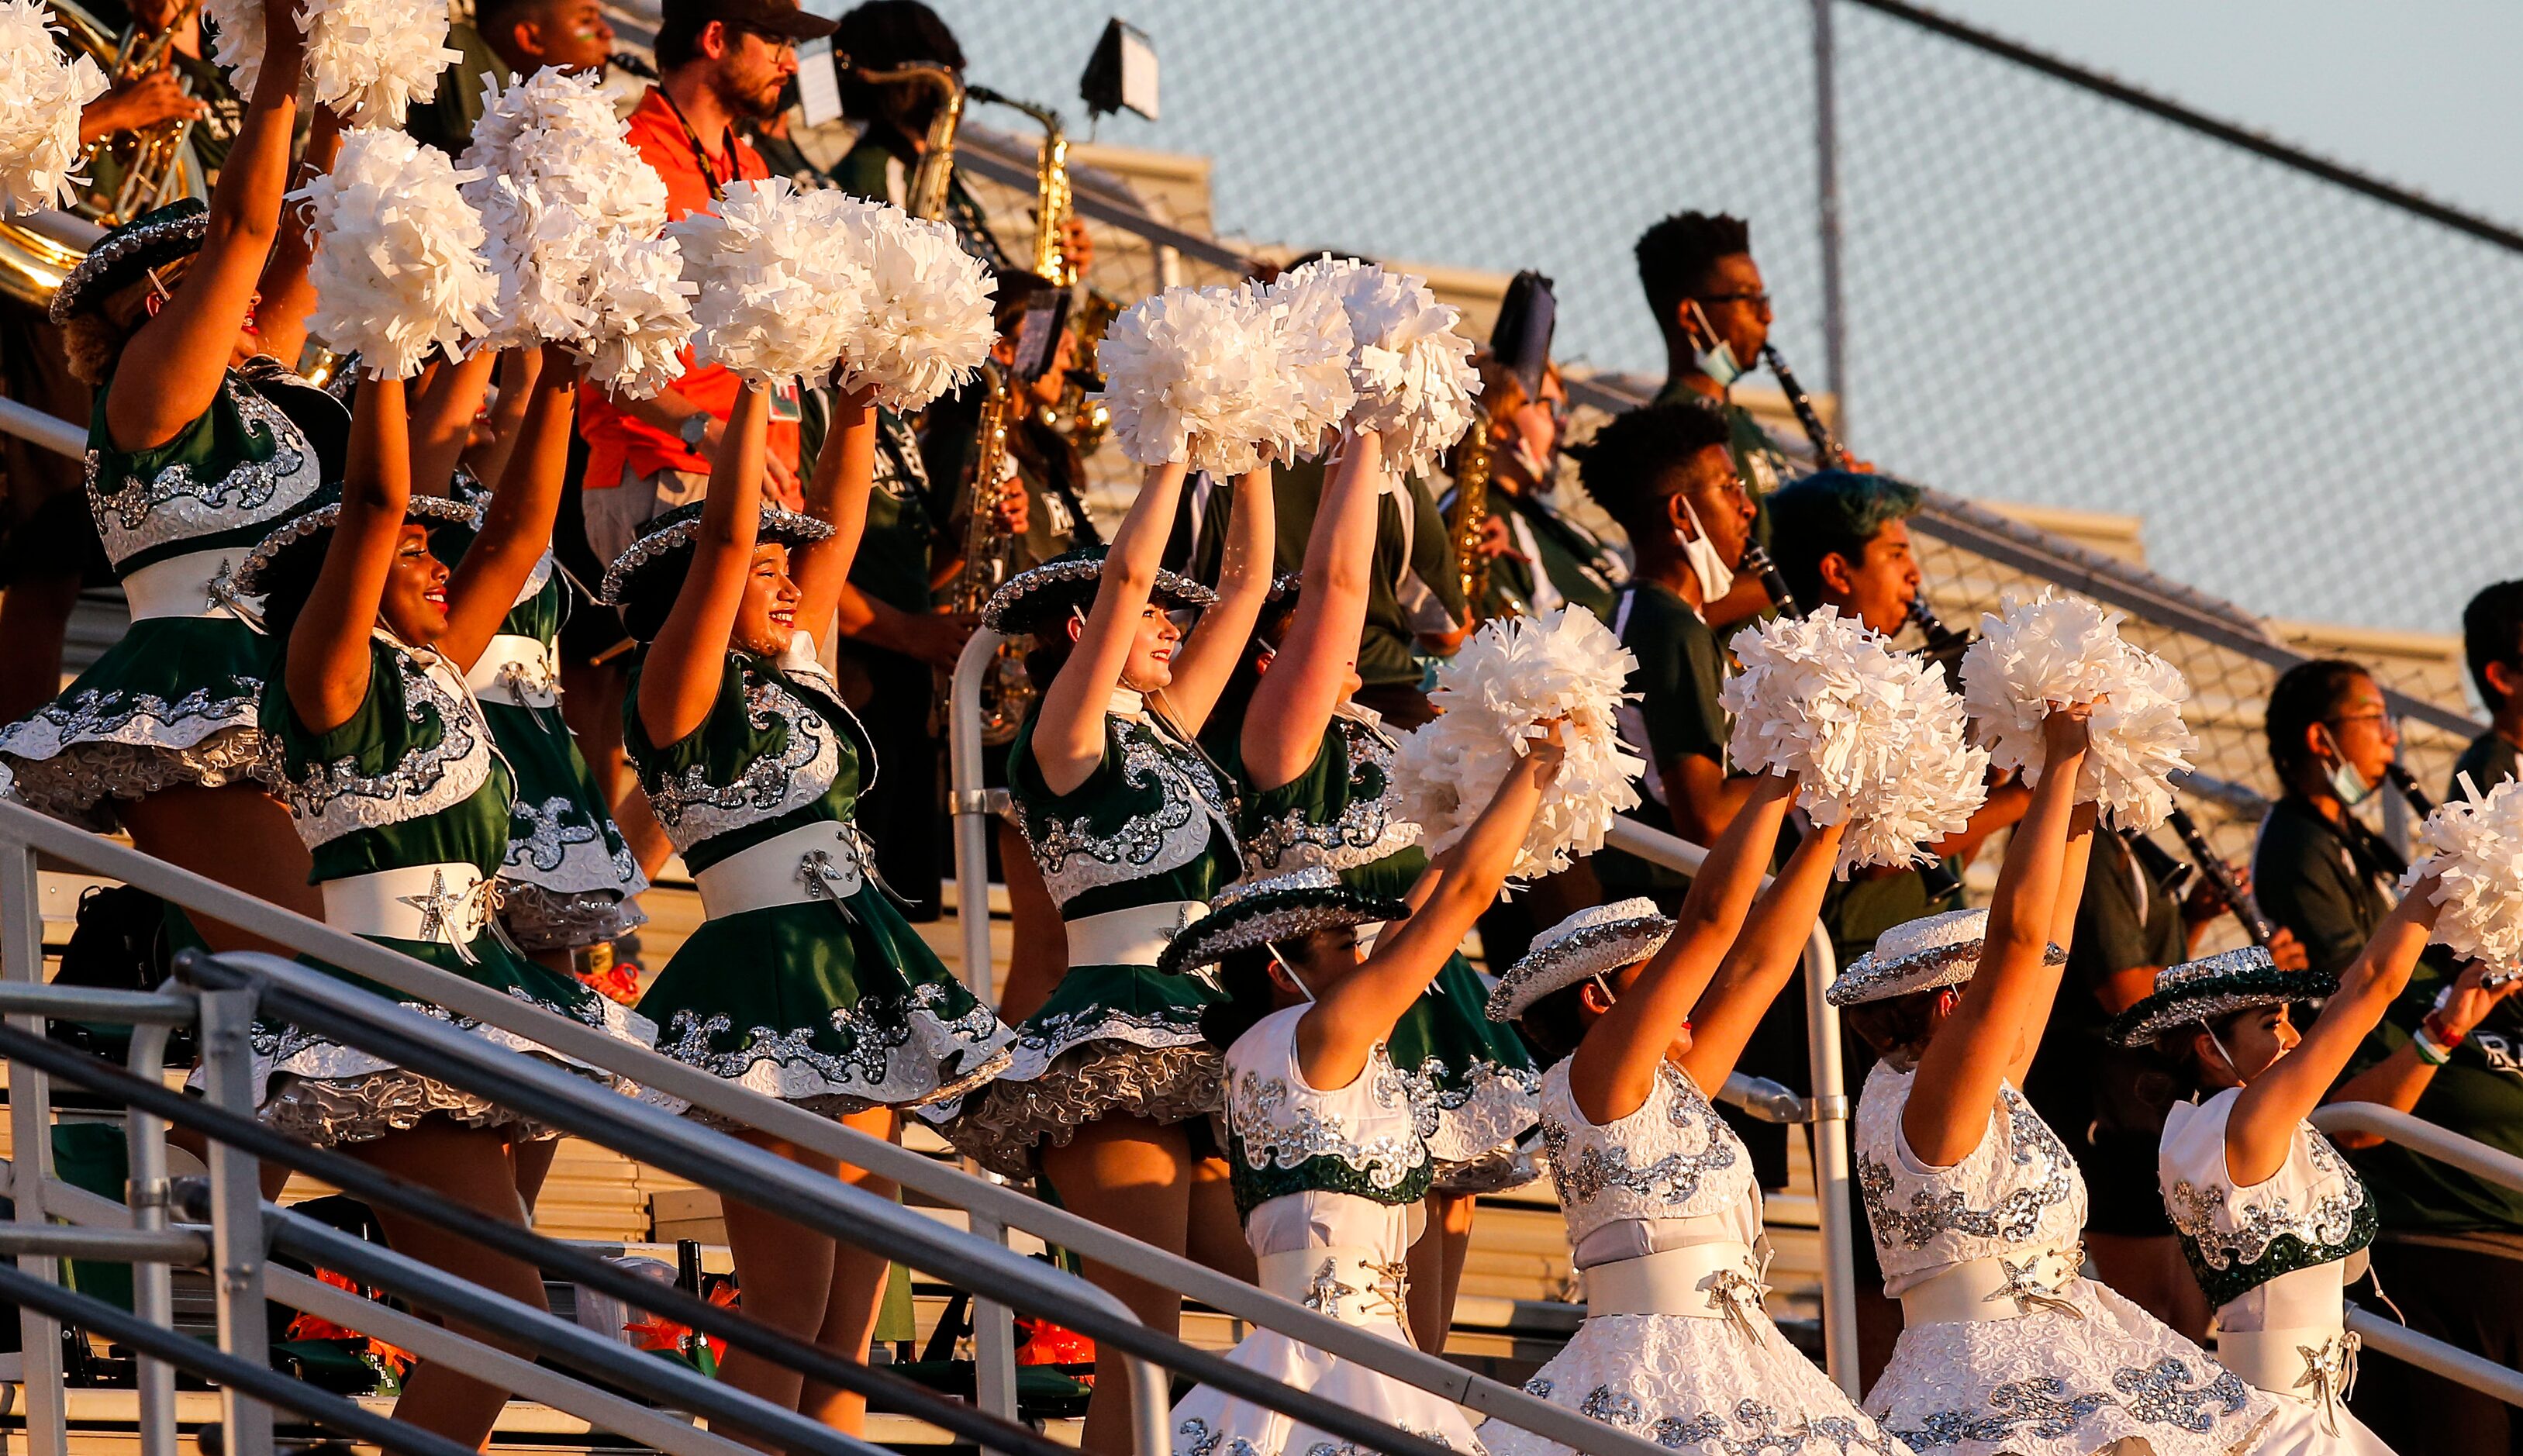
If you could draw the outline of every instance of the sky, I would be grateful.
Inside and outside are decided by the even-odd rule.
[[[1221,234],[1555,278],[1561,359],[1623,371],[1661,372],[1662,349],[1640,296],[1629,246],[1649,221],[1688,206],[1745,215],[1780,316],[1773,337],[1812,387],[1845,386],[1853,445],[1887,469],[1969,495],[2142,515],[2150,562],[2169,575],[2271,616],[2446,633],[2478,584],[2521,574],[2523,412],[2508,380],[2523,322],[2523,258],[1858,7],[1837,6],[1847,378],[1831,380],[1823,358],[1809,9],[1803,0],[1120,0],[1164,59],[1163,119],[1106,118],[1101,140],[1211,157],[1214,221]],[[2321,0],[1931,0],[1944,13],[2498,220],[2523,222],[2523,92],[2505,73],[2523,50],[2523,3]],[[975,80],[1062,106],[1082,134],[1075,79],[1116,0],[934,0],[962,37]]]

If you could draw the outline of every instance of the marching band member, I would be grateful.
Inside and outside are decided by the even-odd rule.
[[[1240,882],[1167,949],[1163,965],[1180,973],[1221,963],[1230,999],[1210,1012],[1212,1040],[1228,1042],[1225,1116],[1232,1192],[1266,1291],[1407,1344],[1406,1255],[1432,1169],[1413,1100],[1384,1050],[1398,1020],[1418,1001],[1503,882],[1565,752],[1555,728],[1536,739],[1460,841],[1431,865],[1409,903],[1347,887],[1323,866]],[[1450,1403],[1270,1331],[1256,1331],[1228,1358],[1458,1450],[1480,1449],[1467,1422]],[[1329,1436],[1204,1386],[1175,1405],[1175,1456],[1211,1456],[1221,1449],[1275,1456],[1318,1450]],[[1358,926],[1388,921],[1369,953],[1360,946]]]
[[[1588,1297],[1588,1319],[1526,1389],[1681,1451],[1716,1456],[1755,1450],[1787,1456],[1904,1451],[1780,1334],[1761,1306],[1766,1244],[1749,1151],[1710,1104],[1771,1001],[1793,974],[1841,842],[1845,823],[1810,832],[1744,920],[1795,787],[1793,778],[1766,773],[1694,879],[1675,920],[1642,897],[1580,913],[1545,933],[1500,984],[1491,1012],[1517,1021],[1557,1059],[1544,1075],[1543,1131]],[[1481,1430],[1491,1456],[1566,1456],[1567,1448],[1492,1421]]]
[[[279,525],[246,558],[237,587],[266,598],[267,621],[281,650],[261,703],[262,731],[275,746],[297,830],[310,850],[326,921],[450,972],[627,1039],[653,1040],[653,1028],[571,978],[528,961],[501,937],[491,910],[509,840],[511,779],[463,678],[489,645],[548,540],[566,456],[576,371],[562,358],[543,370],[516,453],[462,564],[452,574],[428,552],[427,525],[473,514],[469,505],[410,493],[402,379],[362,381],[344,485]],[[253,1040],[261,1117],[288,1134],[345,1150],[485,1212],[521,1225],[547,1158],[522,1155],[518,1147],[558,1136],[514,1111],[294,1026],[258,1025]],[[545,1298],[539,1274],[405,1213],[376,1210],[393,1247],[540,1309]],[[444,1366],[425,1365],[407,1381],[395,1416],[463,1442],[486,1439],[506,1394]],[[493,1028],[468,1024],[475,1033],[517,1050],[536,1050]]]
[[[1866,1411],[1916,1450],[1968,1456],[2095,1456],[2133,1439],[2158,1456],[2222,1456],[2248,1449],[2276,1415],[2274,1403],[2117,1293],[2080,1276],[2085,1185],[2067,1148],[2017,1091],[2058,986],[2090,848],[2094,808],[2073,802],[2088,747],[2090,704],[2053,708],[2042,722],[2044,768],[2024,817],[2016,828],[1990,909],[1930,916],[1888,931],[1830,991],[1882,1059],[1868,1077],[1855,1119],[1856,1174],[1888,1292],[1902,1301],[1906,1324],[1887,1368],[1866,1398]]]
[[[707,917],[649,987],[640,1010],[662,1029],[660,1053],[753,1090],[828,1114],[877,1138],[899,1138],[898,1108],[952,1097],[1005,1066],[1012,1034],[946,970],[885,896],[853,810],[878,766],[858,723],[820,665],[805,624],[831,621],[866,516],[876,444],[876,412],[863,397],[836,399],[836,434],[819,462],[802,516],[760,501],[769,392],[746,385],[703,502],[658,517],[608,570],[604,595],[623,609],[626,627],[648,644],[625,708],[625,740],[659,822],[695,875]],[[884,1258],[728,1199],[728,1237],[750,1315],[864,1361],[887,1276]],[[854,1433],[864,1427],[864,1397],[804,1384],[801,1375],[744,1350],[731,1350],[722,1377],[741,1388]],[[831,1158],[737,1128],[790,1160],[833,1172]],[[891,1198],[891,1182],[842,1168],[845,1180]]]
[[[2344,1287],[2362,1275],[2378,1222],[2375,1200],[2337,1151],[2307,1120],[2408,979],[2437,916],[2432,879],[2402,900],[2340,983],[2277,969],[2268,952],[2254,946],[2165,968],[2152,993],[2114,1019],[2109,1035],[2123,1046],[2155,1043],[2188,1071],[2205,1099],[2172,1104],[2158,1157],[2162,1197],[2192,1273],[2216,1308],[2218,1361],[2279,1401],[2289,1424],[2257,1449],[2267,1456],[2314,1452],[2387,1456],[2389,1448],[2344,1408],[2356,1364],[2357,1338],[2344,1330]],[[2327,994],[2320,1015],[2300,1037],[2291,1022],[2288,1003]]]
[[[1010,784],[1026,841],[1065,921],[1070,967],[1048,999],[1021,1027],[1013,1066],[953,1115],[948,1132],[962,1150],[1008,1177],[1039,1172],[1070,1210],[1170,1251],[1249,1275],[1250,1255],[1225,1234],[1225,1173],[1206,1119],[1219,1105],[1222,1060],[1199,1025],[1214,993],[1203,981],[1159,970],[1158,954],[1239,869],[1229,783],[1197,743],[1269,589],[1272,494],[1252,476],[1237,493],[1217,593],[1158,567],[1186,469],[1181,463],[1152,467],[1111,547],[1076,550],[1015,577],[992,596],[983,624],[1033,640],[1026,670],[1039,691],[1035,712],[1012,745]],[[1089,1261],[1086,1276],[1123,1299],[1152,1330],[1178,1329],[1180,1294]],[[1090,1446],[1120,1441],[1128,1412],[1126,1366],[1100,1367],[1082,1439]],[[1188,634],[1176,616],[1205,608]]]

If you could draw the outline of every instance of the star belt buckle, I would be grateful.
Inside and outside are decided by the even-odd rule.
[[[1698,1287],[1707,1292],[1710,1307],[1721,1312],[1726,1322],[1746,1338],[1757,1340],[1758,1335],[1749,1312],[1763,1310],[1767,1288],[1760,1279],[1742,1269],[1721,1269],[1712,1274]]]
[[[808,901],[828,901],[849,921],[856,924],[857,918],[845,903],[845,895],[840,887],[847,882],[849,868],[829,849],[818,848],[804,852],[799,861],[797,876],[803,883]]]
[[[2012,1298],[2024,1313],[2036,1309],[2047,1309],[2079,1319],[2083,1318],[2083,1311],[2056,1293],[2056,1287],[2045,1281],[2040,1273],[2044,1260],[2057,1255],[2046,1250],[2032,1256],[2020,1265],[2001,1256],[1998,1261],[2006,1281],[2005,1287],[1984,1296],[1982,1303]]]
[[[2356,1377],[2361,1337],[2353,1332],[2345,1332],[2314,1346],[2296,1346],[2305,1363],[2305,1374],[2294,1383],[2294,1389],[2311,1388],[2311,1397],[2320,1405],[2327,1433],[2338,1435],[2337,1415],[2342,1404],[2351,1397]]]
[[[433,868],[430,888],[425,894],[396,897],[399,902],[419,911],[422,917],[417,939],[425,942],[450,944],[461,963],[469,965],[478,963],[478,958],[470,948],[468,936],[456,935],[457,913],[472,910],[480,890],[454,890],[448,886],[443,867]]]
[[[1362,1292],[1338,1278],[1339,1260],[1331,1258],[1325,1258],[1309,1283],[1302,1302],[1309,1309],[1337,1319],[1340,1300]]]

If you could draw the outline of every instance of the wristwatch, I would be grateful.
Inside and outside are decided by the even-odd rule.
[[[703,442],[713,418],[704,410],[696,410],[682,420],[679,433],[687,447],[697,451]]]

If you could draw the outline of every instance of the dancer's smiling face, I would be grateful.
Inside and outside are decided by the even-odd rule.
[[[788,548],[779,543],[756,544],[732,634],[735,645],[764,656],[778,658],[787,651],[796,632],[796,610],[801,593],[788,575]]]
[[[1185,634],[1185,626],[1159,604],[1151,603],[1143,608],[1134,632],[1130,653],[1122,673],[1122,685],[1143,692],[1155,691],[1171,683],[1173,656]]]
[[[380,617],[397,637],[409,644],[433,643],[447,630],[449,568],[430,552],[427,530],[418,522],[405,522],[401,529],[385,588],[380,599]]]

